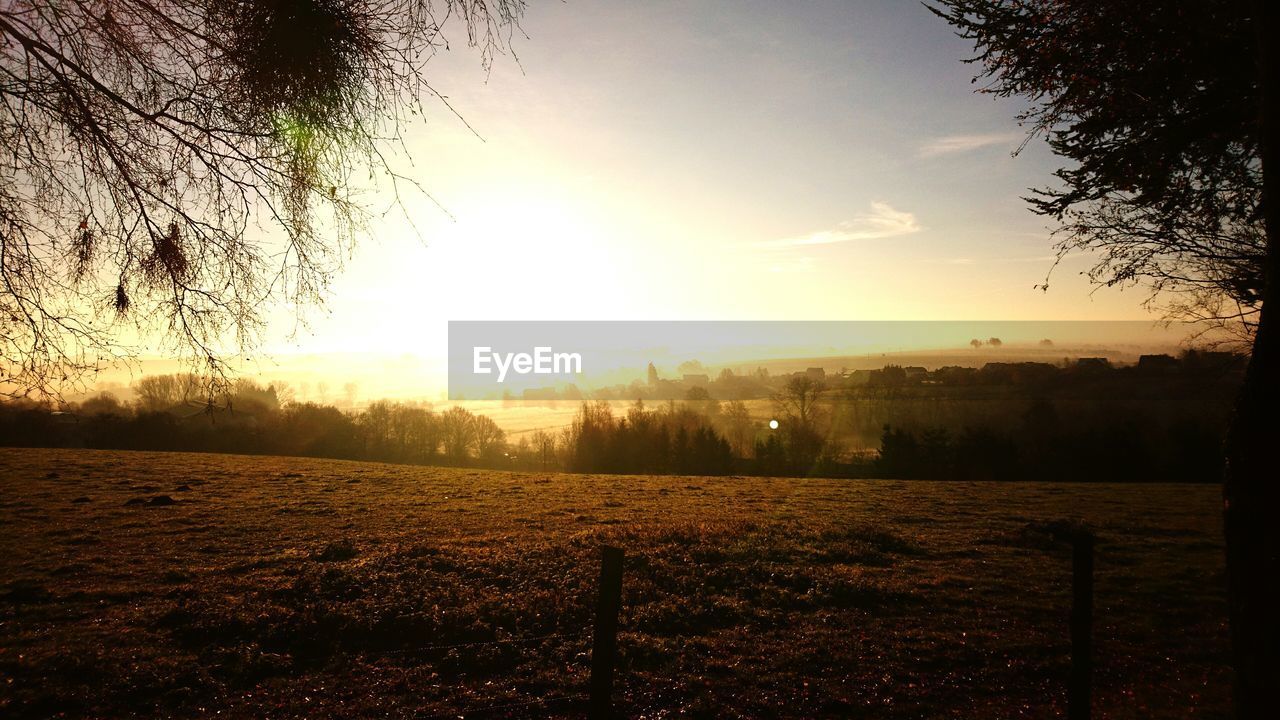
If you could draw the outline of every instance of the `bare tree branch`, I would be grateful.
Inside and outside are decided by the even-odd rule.
[[[166,348],[193,361],[211,378],[224,378],[228,354],[251,348],[261,339],[264,303],[284,298],[303,308],[318,303],[370,216],[350,182],[361,173],[389,174],[395,192],[403,179],[391,172],[384,146],[397,147],[403,122],[439,94],[427,83],[426,64],[446,44],[445,26],[456,26],[486,68],[509,47],[524,0],[71,0],[61,3],[15,0],[0,10],[0,394],[54,393],[109,364],[132,358],[143,341],[159,337]]]

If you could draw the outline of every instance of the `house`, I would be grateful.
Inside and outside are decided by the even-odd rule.
[[[1183,367],[1192,372],[1209,372],[1213,373],[1230,371],[1243,368],[1245,364],[1245,356],[1230,352],[1216,351],[1191,350],[1184,354]]]
[[[906,373],[903,367],[895,365],[887,365],[881,369],[871,371],[869,384],[873,386],[890,387],[900,386],[906,383]]]
[[[849,374],[848,379],[850,385],[864,385],[870,383],[873,374],[879,371],[864,369],[858,369]]]
[[[1052,378],[1057,372],[1057,368],[1049,363],[1037,362],[1020,362],[1014,363],[1000,362],[986,363],[980,371],[984,381],[993,384],[1021,384],[1041,382]]]
[[[1140,356],[1137,365],[1138,370],[1144,373],[1155,374],[1163,374],[1176,371],[1180,368],[1180,362],[1175,358],[1167,354],[1145,354]]]
[[[988,362],[983,365],[979,371],[984,383],[999,384],[1010,384],[1013,382],[1014,370],[1014,364],[1005,362]]]
[[[820,367],[810,367],[805,370],[805,374],[809,379],[817,381],[824,381],[826,376],[824,368]]]
[[[1111,369],[1110,361],[1104,357],[1083,357],[1077,359],[1074,368],[1076,372],[1088,374],[1096,374],[1105,372]]]
[[[964,366],[945,366],[940,368],[932,374],[937,383],[948,385],[964,385],[972,383],[978,372],[976,368]]]
[[[685,374],[681,377],[684,384],[688,385],[705,387],[711,382],[708,374],[701,373],[697,374]]]

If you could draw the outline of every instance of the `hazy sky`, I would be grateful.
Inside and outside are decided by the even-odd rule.
[[[275,353],[361,352],[442,358],[447,319],[1145,319],[1141,291],[1094,293],[1079,275],[1089,258],[1073,258],[1058,269],[1048,294],[1033,289],[1051,267],[1048,222],[1031,214],[1019,196],[1050,181],[1055,162],[1039,140],[1012,159],[1023,133],[1013,119],[1021,104],[974,93],[968,45],[918,3],[905,0],[850,2],[638,2],[570,0],[532,4],[514,45],[520,60],[499,57],[486,81],[477,53],[465,49],[454,27],[454,49],[432,60],[434,83],[483,140],[438,103],[429,103],[427,122],[405,128],[412,166],[404,165],[449,213],[412,191],[405,194],[409,217],[394,212],[375,225],[378,236],[361,245],[310,331],[286,340],[287,322],[277,324],[269,350]]]

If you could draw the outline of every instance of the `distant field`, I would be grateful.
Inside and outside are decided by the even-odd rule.
[[[539,430],[557,435],[572,424],[582,405],[580,401],[563,401],[535,402],[515,401],[509,404],[498,401],[468,401],[456,403],[476,413],[491,417],[506,433],[509,441],[517,442]],[[774,403],[768,399],[757,398],[744,401],[752,419],[763,424],[774,417],[773,409]],[[608,402],[616,416],[624,416],[635,400]],[[646,407],[652,409],[665,405],[666,401],[646,401]]]
[[[1069,551],[1054,522],[1079,519],[1098,530],[1095,718],[1226,717],[1229,681],[1218,488],[1211,486],[1002,484],[677,477],[616,477],[492,472],[288,458],[0,448],[0,716],[351,717],[582,717],[580,704],[518,705],[583,692],[598,546],[607,542],[627,549],[617,699],[625,717],[1056,717],[1063,712],[1068,661]],[[567,635],[533,642],[437,647],[547,635]]]

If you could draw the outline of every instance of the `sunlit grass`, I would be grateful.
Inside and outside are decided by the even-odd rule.
[[[1211,486],[1007,484],[576,475],[497,472],[299,459],[182,454],[0,449],[0,575],[0,713],[7,717],[95,715],[379,717],[419,711],[461,713],[478,706],[579,692],[584,687],[599,545],[615,544],[627,549],[618,694],[626,715],[681,711],[708,716],[1042,717],[1061,712],[1068,659],[1069,548],[1055,528],[1082,521],[1099,531],[1096,640],[1099,717],[1225,716],[1229,684],[1217,488]],[[416,648],[552,634],[569,636],[534,643],[420,651]]]

